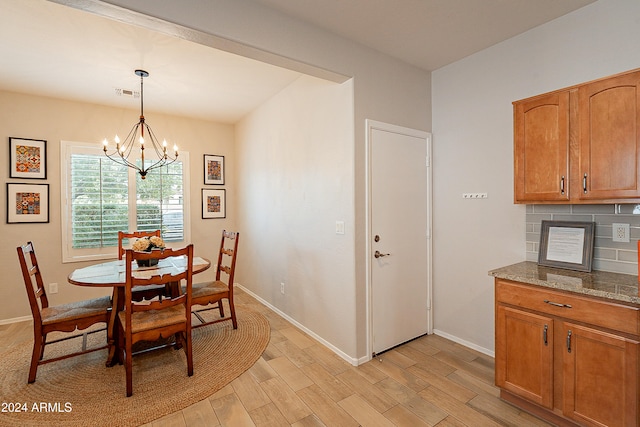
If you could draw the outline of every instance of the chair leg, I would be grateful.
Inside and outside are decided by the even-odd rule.
[[[185,345],[185,351],[187,359],[188,376],[192,376],[193,374],[193,359],[192,344],[192,340],[190,331],[184,333],[185,337],[186,344]]]
[[[46,342],[47,335],[46,333],[41,335],[42,339],[42,343],[40,353],[39,360],[42,360],[44,355],[44,350]]]
[[[28,378],[28,383],[34,383],[36,378],[37,369],[39,360],[41,360],[43,356],[44,344],[44,339],[42,335],[38,334],[38,335],[34,334],[34,343]]]
[[[228,299],[230,309],[232,322],[233,326],[233,329],[237,329],[237,323],[235,309],[232,297]]]
[[[224,309],[222,301],[222,299],[218,301],[218,306],[221,319],[222,318],[224,317]]]
[[[126,396],[129,397],[132,395],[132,345],[130,340],[127,340],[126,345],[126,353],[125,357],[126,359],[125,363],[126,379]]]

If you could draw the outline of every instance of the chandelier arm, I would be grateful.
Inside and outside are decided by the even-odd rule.
[[[175,162],[178,158],[174,159],[170,161],[159,160],[144,169],[145,173],[155,169],[160,168],[158,167],[168,166]]]
[[[170,158],[172,156],[168,156],[167,152],[163,149],[163,146],[159,143],[158,142],[153,131],[149,126],[149,125],[145,123],[144,125],[147,130],[147,133],[152,144],[152,146],[155,152],[159,159],[162,159],[168,157]]]
[[[122,145],[123,150],[122,151],[122,156],[127,158],[131,155],[136,144],[135,139],[137,133],[140,126],[140,122],[137,122],[131,129],[129,133],[125,139]]]
[[[121,165],[135,169],[139,171],[140,171],[139,167],[136,165],[130,162],[125,158],[119,155],[120,154],[114,155],[110,155],[107,153],[104,154],[111,160]]]

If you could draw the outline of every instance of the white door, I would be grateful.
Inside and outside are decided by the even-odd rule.
[[[430,137],[428,133],[367,120],[369,157],[369,246],[370,333],[372,354],[376,354],[431,331],[430,312],[431,281],[430,214],[431,210]]]

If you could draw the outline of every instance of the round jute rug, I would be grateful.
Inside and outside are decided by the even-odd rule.
[[[19,426],[41,426],[45,425],[66,426],[135,426],[146,423],[205,399],[226,385],[253,365],[265,349],[270,339],[270,325],[265,317],[245,306],[236,304],[238,327],[235,331],[229,321],[194,329],[192,334],[193,340],[194,375],[188,378],[185,351],[168,348],[135,356],[133,364],[133,397],[125,397],[125,370],[123,365],[105,368],[106,349],[39,366],[35,384],[26,384],[32,345],[31,340],[0,356],[0,425]],[[80,345],[71,340],[51,346],[61,346],[53,354],[67,350],[64,346]],[[93,341],[104,340],[104,332],[89,335]]]

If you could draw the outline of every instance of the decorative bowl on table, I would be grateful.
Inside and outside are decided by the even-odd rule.
[[[161,250],[165,249],[165,244],[161,237],[154,236],[137,239],[133,244],[131,248],[135,251],[142,252],[151,252],[155,250]],[[148,267],[157,265],[159,261],[157,258],[152,258],[145,260],[135,260],[139,267]]]

